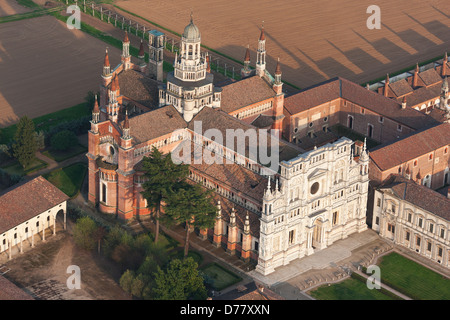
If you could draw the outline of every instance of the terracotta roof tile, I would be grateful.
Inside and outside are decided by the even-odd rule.
[[[342,91],[342,98],[361,106],[409,127],[414,129],[418,129],[437,124],[437,122],[432,118],[414,109],[408,108],[402,109],[401,102],[391,99],[370,90],[368,90],[348,80],[340,78]]]
[[[378,187],[379,190],[384,189],[391,189],[398,198],[406,201],[446,220],[450,222],[450,199],[439,193],[425,186],[417,184],[413,181],[396,174],[392,174],[385,182]]]
[[[23,290],[17,286],[1,275],[0,276],[0,300],[34,300],[34,298]]]
[[[205,107],[195,116],[188,126],[190,130],[194,131],[196,122],[201,122],[202,126],[202,133],[209,129],[216,129],[222,132],[223,139],[223,143],[226,144],[226,130],[237,130],[241,129],[245,132],[250,129],[258,132],[256,127],[241,121],[219,109],[213,109]],[[296,156],[301,152],[299,148],[295,147],[291,144],[284,141],[278,140],[279,154],[279,161],[291,159]],[[246,144],[245,149],[245,156],[251,159],[259,159],[256,155],[250,154],[252,148],[249,148],[249,144]],[[270,145],[271,147],[272,137],[268,134],[267,143],[267,148],[268,152],[271,150]],[[234,143],[235,151],[238,150],[237,142]],[[255,150],[259,155],[259,150]]]
[[[5,193],[0,198],[0,233],[4,232],[44,212],[69,199],[70,198],[51,183],[41,176],[36,178],[23,184],[14,187]]]
[[[413,89],[409,83],[404,79],[397,81],[389,84],[391,90],[394,94],[397,97],[401,97],[414,91],[413,90]]]
[[[422,80],[425,85],[428,86],[435,84],[439,82],[442,82],[442,78],[434,68],[432,68],[425,71],[419,73],[419,76]]]
[[[383,146],[378,147],[370,152],[370,157],[375,164],[379,167],[381,171],[384,171],[428,153],[446,145],[450,145],[450,124],[445,123],[411,135],[393,143]]]
[[[133,70],[127,70],[121,72],[118,77],[121,93],[125,97],[130,99],[151,109],[155,109],[159,106],[158,93],[158,83],[154,80],[137,71]]]
[[[276,93],[266,81],[259,76],[255,75],[256,76],[251,76],[224,86],[221,88],[223,89],[221,97],[221,108],[224,112],[229,113],[250,105],[275,97]]]
[[[323,82],[319,84],[305,89],[300,92],[287,97],[284,100],[284,106],[287,111],[292,115],[309,109],[314,107],[336,99],[340,99],[340,83],[339,79],[336,78]]]
[[[416,89],[411,93],[407,95],[407,105],[411,107],[414,106],[418,105],[435,98],[439,97],[441,89],[441,85],[442,81],[441,82],[427,87],[421,87]],[[401,99],[402,98],[400,98],[396,100],[400,103]]]
[[[164,107],[129,118],[130,132],[135,144],[139,144],[171,133],[179,129],[186,128],[187,124],[179,113],[172,105],[169,105]]]

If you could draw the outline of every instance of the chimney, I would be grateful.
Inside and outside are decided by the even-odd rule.
[[[388,97],[389,87],[390,78],[389,80],[389,74],[387,74],[384,87],[384,96],[387,97]]]
[[[402,109],[406,109],[407,101],[406,100],[406,96],[404,96],[402,103]]]
[[[413,78],[413,83],[412,85],[413,89],[416,89],[418,85],[418,81],[419,67],[418,63],[417,62],[416,67]]]

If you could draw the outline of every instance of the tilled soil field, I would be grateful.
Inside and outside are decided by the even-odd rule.
[[[445,51],[450,51],[450,7],[447,0],[380,0],[375,2],[366,0],[305,1],[239,0],[212,0],[207,2],[198,0],[156,1],[143,0],[118,0],[116,4],[149,20],[162,25],[181,34],[189,21],[191,9],[196,23],[202,34],[202,43],[236,59],[243,60],[246,46],[250,44],[252,65],[255,65],[257,43],[261,25],[265,27],[268,70],[273,73],[276,65],[277,58],[280,57],[284,79],[303,88],[336,76],[341,76],[360,83],[371,80],[430,59],[443,55]],[[368,30],[366,22],[372,13],[366,13],[368,7],[375,4],[379,6],[381,11],[381,29]]]

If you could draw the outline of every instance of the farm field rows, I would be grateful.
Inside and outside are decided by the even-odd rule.
[[[0,17],[2,17],[16,14],[25,13],[31,11],[31,10],[23,6],[19,5],[16,1],[8,0],[0,0]]]
[[[393,1],[381,0],[376,3],[381,9],[381,30],[368,30],[366,22],[370,15],[365,12],[373,2],[365,0],[315,1],[292,1],[250,0],[246,1],[230,0],[210,0],[206,6],[204,1],[196,0],[159,1],[139,0],[119,0],[114,3],[122,8],[179,33],[183,32],[184,27],[189,23],[189,16],[192,8],[195,23],[201,31],[203,44],[239,60],[243,60],[246,46],[250,44],[251,54],[251,64],[255,65],[257,41],[261,25],[264,21],[267,55],[267,67],[270,72],[274,72],[277,58],[280,57],[284,80],[303,88],[336,76],[341,76],[360,83],[382,77],[389,72],[393,72],[412,66],[419,62],[442,56],[450,47],[450,7],[447,0],[433,0],[419,1],[399,0]]]
[[[50,16],[41,17],[5,23],[0,28],[0,90],[0,127],[4,127],[16,122],[23,115],[33,118],[59,110],[67,108],[82,102],[88,91],[98,90],[106,45],[105,43],[78,30],[69,30],[64,23]],[[109,52],[112,64],[119,63],[121,51],[110,46]]]

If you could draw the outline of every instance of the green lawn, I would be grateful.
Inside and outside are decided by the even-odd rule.
[[[14,163],[2,168],[10,174],[19,175],[23,176],[29,173],[31,173],[43,168],[47,167],[47,163],[39,159],[35,158],[31,164],[24,168],[16,160]]]
[[[59,151],[51,149],[51,148],[43,152],[42,153],[46,156],[58,162],[60,162],[73,157],[82,153],[87,152],[87,148],[84,146],[80,144],[73,146],[67,150],[65,151]]]
[[[375,289],[369,290],[365,282],[354,278],[350,278],[338,283],[330,285],[325,285],[318,288],[314,290],[309,293],[313,298],[320,300],[393,300],[393,298],[379,290]]]
[[[85,103],[81,103],[72,107],[61,110],[38,117],[33,119],[36,131],[46,131],[52,127],[62,122],[69,121],[82,118],[86,116],[91,115]],[[8,144],[13,137],[16,131],[16,124],[15,124],[8,127],[0,129],[0,144]]]
[[[200,269],[203,273],[209,276],[213,281],[212,285],[214,290],[220,291],[242,280],[239,276],[224,268],[216,263],[211,263]]]
[[[86,165],[82,163],[76,163],[69,166],[63,168],[57,169],[49,173],[44,175],[44,177],[53,184],[70,197],[74,197],[78,193],[80,189],[86,173],[87,169]]]
[[[391,287],[414,299],[421,300],[450,300],[450,279],[446,278],[439,274],[413,261],[406,258],[395,252],[383,257],[379,265],[381,272],[381,281]]]

